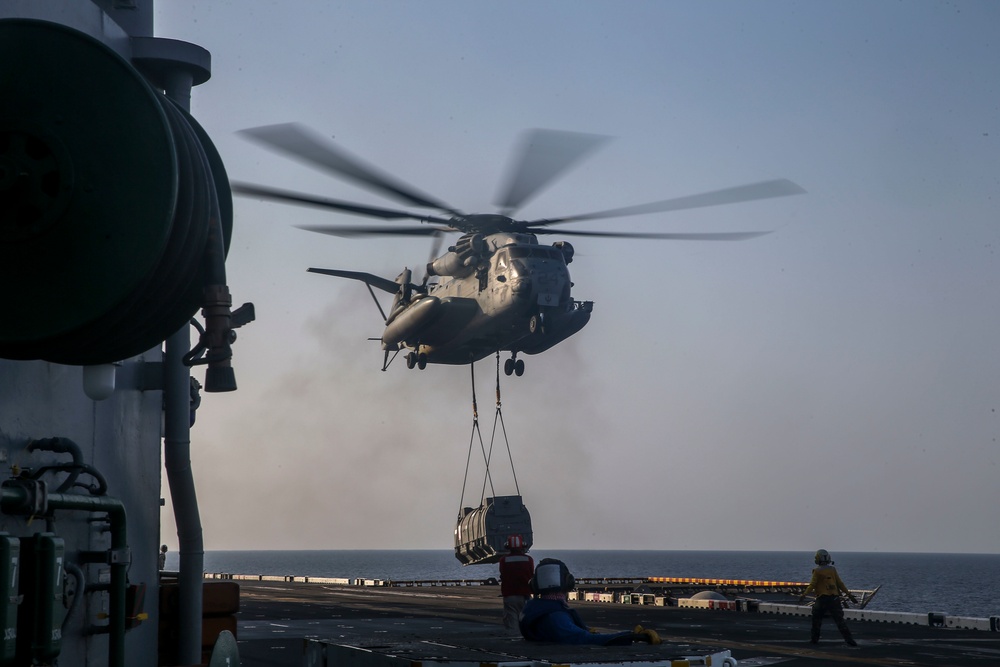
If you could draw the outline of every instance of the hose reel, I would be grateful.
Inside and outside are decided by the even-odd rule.
[[[233,213],[231,193],[222,160],[206,133],[191,116],[149,85],[133,66],[100,41],[65,26],[36,20],[0,19],[0,309],[0,357],[21,360],[39,359],[64,364],[84,365],[114,362],[149,350],[186,324],[204,302],[204,287],[224,283],[224,260],[231,240]]]

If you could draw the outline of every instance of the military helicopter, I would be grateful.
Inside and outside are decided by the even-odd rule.
[[[804,189],[786,179],[770,180],[641,205],[568,216],[527,221],[510,217],[540,190],[608,139],[602,136],[551,130],[530,130],[525,135],[496,201],[498,213],[466,214],[369,165],[316,132],[298,124],[278,124],[241,131],[246,138],[412,207],[437,210],[449,217],[370,206],[248,183],[232,183],[234,194],[388,220],[409,219],[419,224],[370,226],[328,225],[301,226],[308,231],[347,237],[386,235],[429,236],[436,240],[420,282],[414,282],[412,269],[406,268],[393,280],[364,272],[309,267],[310,272],[357,280],[366,284],[386,325],[379,339],[384,353],[383,372],[403,349],[407,367],[423,369],[429,364],[468,364],[498,352],[511,352],[503,367],[506,375],[523,375],[525,362],[517,354],[540,354],[581,330],[590,319],[594,303],[574,299],[568,266],[574,258],[574,248],[567,240],[540,245],[538,235],[698,241],[746,240],[769,232],[703,233],[653,233],[549,229],[566,223],[687,209],[801,194]],[[373,289],[394,295],[387,315]],[[461,236],[438,257],[442,237],[453,232]]]

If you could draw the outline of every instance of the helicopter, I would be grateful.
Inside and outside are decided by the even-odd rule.
[[[511,353],[504,365],[504,374],[521,376],[526,366],[518,354],[538,355],[580,331],[590,320],[594,302],[574,299],[568,267],[576,251],[571,243],[562,239],[545,246],[538,241],[540,235],[695,241],[735,241],[759,237],[770,232],[660,233],[576,230],[550,227],[567,223],[697,208],[800,194],[806,191],[788,179],[775,179],[634,206],[568,216],[525,221],[511,217],[534,195],[607,140],[605,136],[555,130],[529,130],[524,136],[496,200],[497,213],[466,214],[361,160],[325,137],[301,124],[289,123],[241,130],[245,138],[411,207],[435,210],[437,215],[365,205],[251,183],[233,182],[234,194],[382,219],[414,221],[406,225],[307,225],[300,229],[343,237],[394,235],[431,237],[435,240],[421,279],[415,281],[410,267],[391,279],[365,272],[311,267],[309,272],[365,282],[386,326],[378,339],[384,352],[382,371],[405,349],[406,367],[423,369],[429,364],[467,364],[501,352]],[[375,293],[376,288],[393,296],[387,314]],[[458,240],[439,256],[443,236],[458,233]]]

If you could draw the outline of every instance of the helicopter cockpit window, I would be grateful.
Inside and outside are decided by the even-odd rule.
[[[563,254],[554,248],[547,246],[516,246],[509,249],[511,259],[533,258],[563,261]]]
[[[496,265],[498,270],[505,270],[508,265],[508,256],[506,251],[499,251],[496,256]]]

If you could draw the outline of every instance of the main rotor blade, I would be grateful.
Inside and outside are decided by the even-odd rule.
[[[356,227],[333,225],[299,225],[298,229],[335,236],[345,237],[388,236],[432,236],[439,237],[444,233],[458,231],[450,228],[430,227],[418,227],[414,226],[404,227],[400,226],[378,227],[360,226]]]
[[[572,230],[554,230],[542,228],[530,230],[535,234],[550,234],[564,236],[644,239],[665,240],[698,241],[733,241],[746,240],[769,234],[772,232],[730,232],[708,233],[654,233],[632,232],[615,232]]]
[[[240,132],[247,137],[270,148],[319,167],[335,175],[352,181],[362,186],[411,205],[439,209],[457,216],[461,213],[444,203],[414,188],[368,164],[332,143],[329,139],[299,124],[289,123],[247,129]]]
[[[361,215],[386,219],[412,219],[424,222],[448,224],[448,220],[431,216],[421,216],[411,212],[374,207],[275,188],[242,182],[231,182],[231,189],[235,194],[296,204],[336,210]]]
[[[498,194],[495,205],[500,207],[502,215],[510,215],[575,163],[610,139],[604,136],[562,131],[535,129],[527,132],[523,135],[518,152],[511,163],[505,183]]]
[[[645,204],[584,214],[526,222],[527,226],[533,228],[537,226],[579,221],[631,216],[651,213],[673,211],[736,203],[806,193],[804,189],[787,179],[776,179],[718,190]]]

